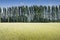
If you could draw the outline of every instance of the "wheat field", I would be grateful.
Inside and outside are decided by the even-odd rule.
[[[0,23],[0,40],[60,40],[60,23]]]

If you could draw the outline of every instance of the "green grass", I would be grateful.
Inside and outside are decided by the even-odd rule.
[[[59,24],[55,23],[47,23],[49,24],[45,23],[41,23],[43,24],[39,23],[40,24],[36,23],[38,24],[32,23],[33,24],[29,23],[25,24],[27,23],[20,23],[14,24],[16,23],[12,24],[14,23],[9,24],[11,23],[3,23],[1,24],[0,22],[0,40],[60,40],[60,24],[58,23]]]

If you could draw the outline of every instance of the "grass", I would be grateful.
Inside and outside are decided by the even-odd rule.
[[[60,23],[0,23],[0,40],[60,40]]]

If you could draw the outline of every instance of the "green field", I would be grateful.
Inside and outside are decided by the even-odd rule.
[[[60,40],[60,23],[0,23],[0,40]]]

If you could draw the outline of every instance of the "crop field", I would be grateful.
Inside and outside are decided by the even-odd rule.
[[[60,40],[60,23],[0,23],[0,40]]]

